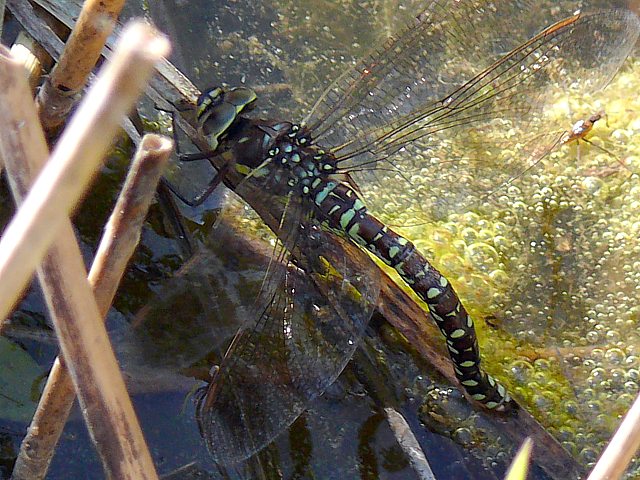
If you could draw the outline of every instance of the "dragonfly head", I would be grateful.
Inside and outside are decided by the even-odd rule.
[[[219,142],[230,130],[236,122],[242,112],[246,112],[253,108],[258,97],[253,90],[241,87],[225,90],[219,87],[215,87],[203,91],[198,99],[196,109],[196,116],[200,132],[207,140],[212,151],[218,147]]]

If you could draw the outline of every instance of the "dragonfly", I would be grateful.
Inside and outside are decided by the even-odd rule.
[[[220,173],[213,184],[222,182],[258,212],[273,216],[267,223],[277,236],[271,260],[245,324],[231,342],[218,370],[198,397],[197,416],[202,435],[215,462],[234,465],[260,451],[295,420],[338,376],[351,356],[376,303],[377,287],[372,267],[359,267],[343,251],[355,245],[394,269],[423,302],[442,333],[460,385],[474,402],[490,411],[507,413],[514,405],[505,388],[483,369],[473,321],[450,283],[413,244],[370,212],[362,186],[371,183],[385,189],[389,178],[405,180],[426,170],[449,166],[481,169],[492,162],[485,149],[435,165],[419,152],[449,145],[452,137],[461,143],[491,141],[500,147],[512,142],[490,135],[497,125],[519,125],[524,130],[541,128],[539,115],[553,101],[552,86],[567,84],[573,91],[601,89],[612,78],[638,37],[640,22],[634,14],[618,10],[575,14],[544,29],[526,41],[513,45],[506,36],[493,36],[493,32],[509,30],[503,12],[512,12],[513,1],[435,1],[400,33],[335,81],[321,96],[305,119],[299,123],[256,118],[251,113],[259,99],[249,88],[213,88],[201,93],[196,106],[197,129],[210,148],[190,159],[209,158]],[[538,164],[552,150],[563,143],[564,133],[550,130],[549,135],[524,148],[499,170],[508,181]],[[501,177],[478,178],[486,194],[502,183]],[[469,207],[461,189],[447,200],[451,205]]]

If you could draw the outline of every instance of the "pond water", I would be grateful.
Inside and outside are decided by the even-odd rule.
[[[463,211],[452,209],[452,201],[442,201],[453,189],[450,171],[428,169],[427,161],[456,150],[456,145],[433,149],[415,161],[425,163],[417,192],[406,194],[400,177],[383,189],[374,183],[361,186],[372,210],[400,229],[450,279],[477,323],[485,364],[582,465],[591,465],[638,391],[640,372],[640,312],[636,303],[640,286],[638,219],[640,152],[636,141],[640,62],[632,58],[603,93],[567,99],[544,119],[552,132],[603,109],[608,115],[596,124],[590,143],[564,145],[508,186],[493,192],[488,201],[473,186],[474,176],[460,180],[461,191],[472,192],[480,198]],[[159,206],[153,207],[141,244],[108,320],[157,469],[164,474],[193,461],[212,478],[418,478],[386,422],[381,408],[389,404],[404,414],[439,479],[500,479],[516,448],[489,424],[387,324],[377,317],[345,372],[291,427],[249,464],[223,470],[213,463],[197,430],[193,392],[202,382],[202,359],[213,346],[232,334],[233,324],[224,332],[212,331],[212,323],[243,316],[231,301],[213,316],[204,292],[192,299],[197,284],[229,292],[224,265],[197,259],[177,279],[171,280],[186,259],[180,243],[173,239]],[[128,4],[128,16],[144,12],[173,38],[173,62],[202,89],[212,85],[247,86],[258,89],[259,115],[300,121],[322,92],[343,70],[420,11],[424,2],[367,1],[361,2],[222,2],[178,0]],[[40,331],[46,313],[34,288],[13,318],[22,329],[18,351],[9,343],[3,349],[30,382],[15,382],[10,394],[16,405],[0,432],[15,449],[29,418],[38,381],[56,354],[50,337]],[[89,260],[125,170],[127,145],[111,158],[76,221]],[[68,423],[48,478],[99,478],[103,474],[78,413]],[[540,2],[519,31],[497,30],[496,39],[525,38],[576,9],[576,2]],[[213,211],[184,209],[187,225],[196,240],[209,244]],[[522,143],[525,153],[531,142],[545,142],[540,130],[522,131],[507,131],[508,143]],[[204,174],[186,171],[181,186],[194,193],[209,181]],[[502,139],[485,151],[495,158],[496,172],[512,151],[504,151]],[[149,305],[157,313],[149,317],[139,311]],[[423,201],[417,205],[404,197],[418,194]],[[584,2],[589,6],[613,6],[613,2]],[[548,478],[537,467],[530,478]],[[151,317],[142,329],[130,328]]]

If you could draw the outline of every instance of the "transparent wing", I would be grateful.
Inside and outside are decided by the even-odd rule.
[[[532,1],[466,1],[456,2],[437,0],[403,30],[369,55],[360,60],[354,68],[347,71],[330,86],[318,100],[304,123],[314,130],[316,139],[329,145],[336,146],[361,136],[364,130],[386,126],[397,120],[399,116],[422,110],[428,105],[444,99],[498,59],[537,32],[532,30]]]
[[[265,266],[265,257],[252,250],[249,241],[240,237],[229,228],[222,227],[215,230],[216,241],[190,259],[175,276],[157,287],[157,295],[138,312],[117,347],[122,362],[128,370],[153,375],[167,372],[186,374],[191,367],[205,361],[212,352],[220,352],[249,319],[250,309],[264,278]]]
[[[236,463],[251,456],[270,442],[293,422],[312,401],[334,382],[352,356],[375,305],[379,288],[379,275],[368,256],[336,235],[325,232],[307,218],[292,198],[284,207],[285,217],[280,222],[282,240],[272,250],[276,254],[262,267],[267,276],[256,291],[243,286],[244,295],[254,295],[254,301],[246,323],[229,348],[218,372],[198,405],[198,418],[201,430],[214,460],[223,464]],[[349,259],[345,258],[344,249],[350,249]],[[235,241],[226,239],[226,249]],[[295,262],[289,261],[290,252],[294,254]],[[260,198],[265,202],[275,199]],[[245,217],[242,222],[250,223]],[[254,192],[259,196],[267,194]]]
[[[138,314],[118,350],[128,370],[153,376],[168,372],[201,377],[212,363],[222,366],[198,407],[198,421],[208,447],[217,463],[231,464],[247,458],[265,446],[290,425],[312,401],[334,382],[352,356],[375,306],[379,289],[379,272],[367,255],[336,235],[322,231],[306,214],[299,199],[276,198],[243,182],[238,188],[260,204],[273,206],[279,233],[277,239],[256,214],[233,194],[229,195],[220,219],[203,249],[173,278],[159,288],[157,298]],[[290,261],[292,251],[296,260]]]
[[[638,18],[630,12],[610,11],[574,16],[547,29],[513,49],[498,23],[505,13],[512,13],[513,2],[470,2],[437,2],[400,36],[387,44],[382,51],[367,58],[323,95],[307,122],[317,143],[334,152],[341,161],[340,166],[354,173],[362,186],[372,183],[388,189],[394,180],[408,181],[418,194],[401,202],[412,201],[429,214],[443,204],[454,205],[458,211],[489,194],[498,186],[516,178],[536,164],[558,145],[563,132],[572,122],[557,111],[566,105],[567,93],[579,97],[603,87],[609,82],[635,43],[640,28]],[[394,204],[388,195],[380,205]],[[466,182],[469,175],[480,182]],[[421,195],[420,190],[438,194]]]

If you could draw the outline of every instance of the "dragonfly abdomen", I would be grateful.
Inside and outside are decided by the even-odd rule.
[[[447,349],[452,360],[457,378],[471,397],[488,408],[500,411],[509,409],[511,399],[503,386],[480,368],[481,360],[473,322],[447,279],[435,269],[410,241],[390,229],[376,218],[368,213],[366,206],[349,183],[328,177],[318,180],[311,194],[318,213],[332,228],[341,231],[362,247],[368,250],[397,271],[403,279],[427,305],[432,316],[446,340]]]

